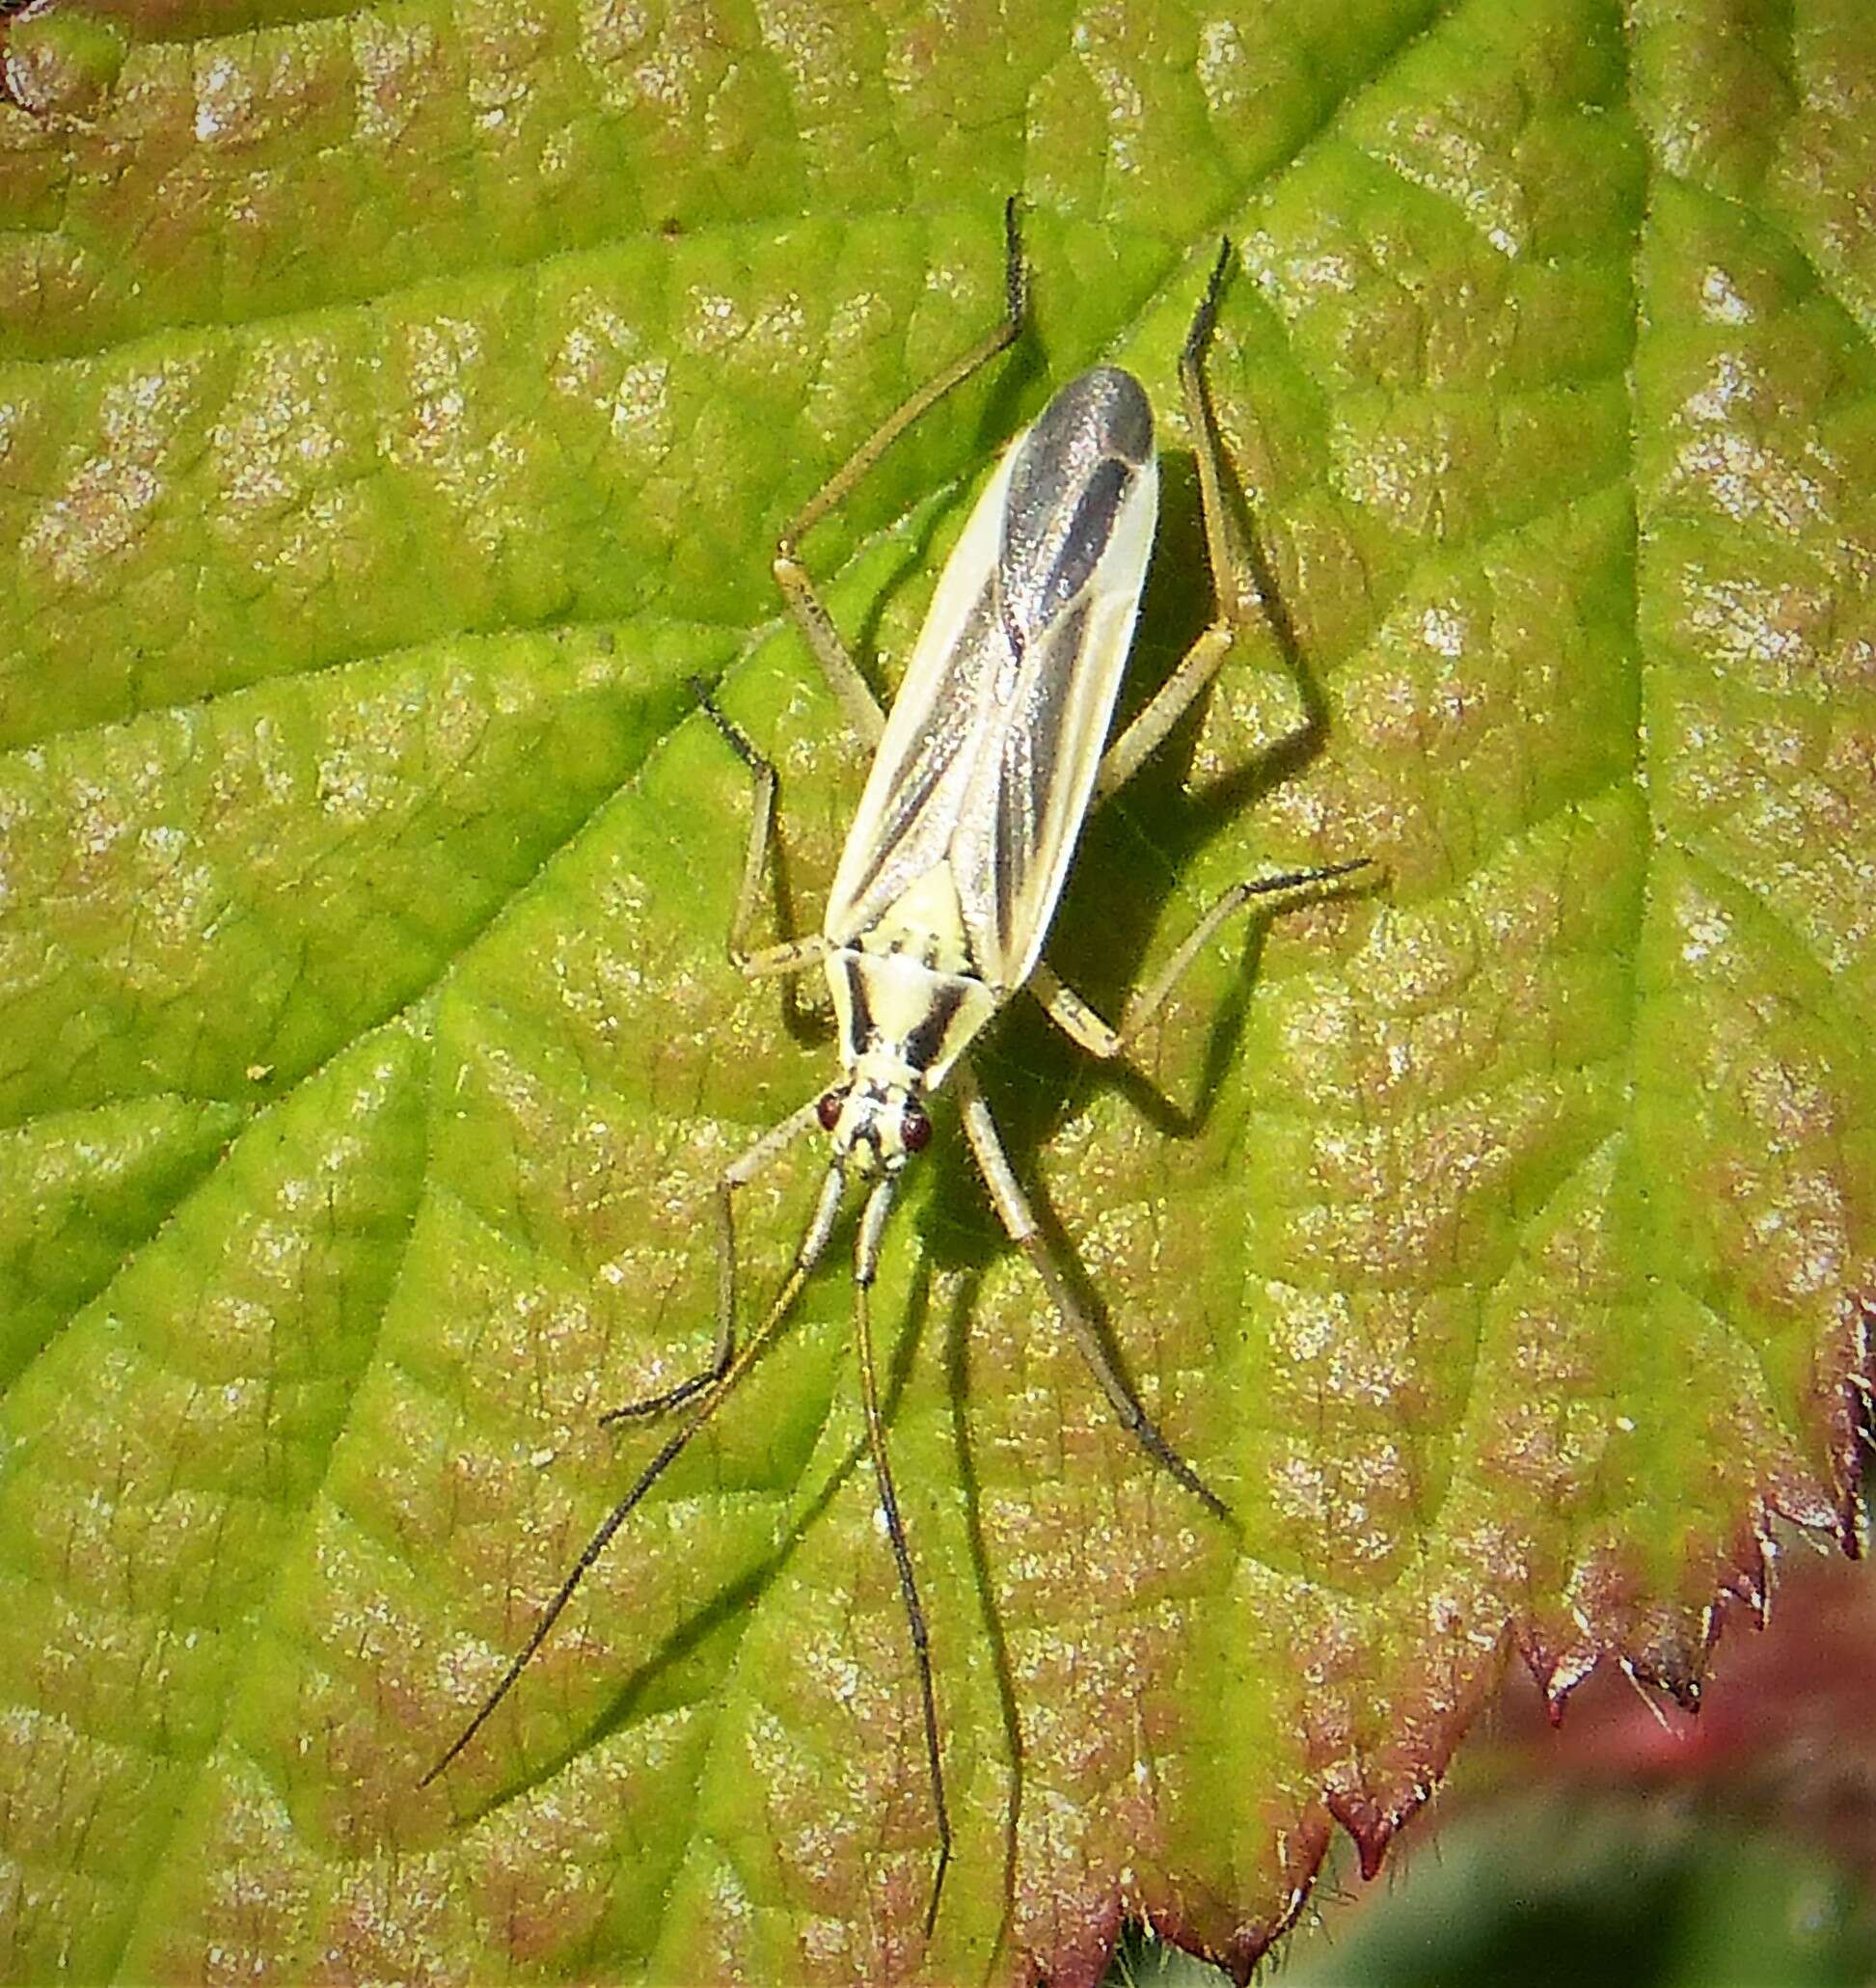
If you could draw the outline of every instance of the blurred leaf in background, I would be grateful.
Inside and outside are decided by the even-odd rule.
[[[1457,1773],[1376,1884],[1319,1882],[1308,1916],[1285,1947],[1283,1979],[1293,1988],[1574,1982],[1613,1973],[1633,1988],[1855,1988],[1876,1974],[1876,1583],[1867,1567],[1826,1563],[1790,1540],[1777,1605],[1763,1633],[1733,1632],[1721,1645],[1699,1714],[1665,1706],[1612,1666],[1578,1692],[1560,1729],[1549,1729],[1532,1694],[1514,1678],[1476,1729]],[[1133,1932],[1122,1945],[1109,1982],[1205,1988],[1218,1972]]]

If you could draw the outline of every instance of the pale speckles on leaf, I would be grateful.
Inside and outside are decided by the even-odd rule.
[[[817,122],[861,95],[865,82],[855,62],[855,39],[852,20],[830,6],[811,0],[756,0],[755,12],[764,49],[788,77],[796,109],[809,122]]]
[[[1306,305],[1315,305],[1322,296],[1354,295],[1361,289],[1367,271],[1361,259],[1347,249],[1315,244],[1300,248],[1282,248],[1273,236],[1255,229],[1246,232],[1239,259],[1268,302],[1288,321],[1294,321]]]
[[[1452,1538],[1454,1557],[1476,1577],[1504,1591],[1517,1592],[1528,1584],[1532,1575],[1528,1538],[1520,1529],[1493,1516],[1455,1528]],[[1437,1634],[1461,1636],[1478,1648],[1496,1648],[1503,1630],[1499,1610],[1469,1585],[1463,1589],[1436,1586],[1427,1594],[1423,1618]]]
[[[656,350],[649,335],[600,292],[588,289],[578,294],[571,305],[572,319],[558,346],[548,377],[558,392],[597,411],[605,420],[612,438],[636,464],[645,468],[665,460],[672,448],[675,432],[670,400],[668,361]]]
[[[1291,1213],[1289,1224],[1298,1245],[1319,1254],[1322,1262],[1346,1266],[1386,1262],[1397,1276],[1444,1278],[1459,1256],[1462,1233],[1492,1221],[1521,1164],[1538,1156],[1565,1114],[1562,1102],[1549,1083],[1514,1086],[1490,1099],[1461,1098],[1404,1126],[1324,1128],[1311,1140],[1311,1178],[1296,1190],[1307,1197]]]
[[[344,448],[336,421],[337,355],[327,340],[317,338],[255,347],[209,434],[210,452],[227,512],[281,513],[302,506],[330,471]]]
[[[1415,1474],[1405,1451],[1392,1436],[1344,1429],[1333,1446],[1318,1449],[1299,1436],[1278,1441],[1267,1485],[1271,1508],[1299,1534],[1298,1544],[1309,1561],[1320,1556],[1342,1571],[1381,1566],[1411,1548],[1420,1533]]]
[[[467,413],[466,377],[482,357],[482,328],[473,319],[442,317],[409,326],[405,339],[406,376],[416,398],[408,430],[414,453],[421,459],[445,460],[455,447]]]
[[[166,489],[166,466],[179,428],[198,396],[200,361],[183,360],[108,386],[99,404],[95,450],[78,465],[62,491],[40,509],[22,534],[21,550],[28,560],[47,566],[61,586],[91,590],[109,586],[120,561],[138,548],[144,527]]]
[[[1142,138],[1147,124],[1147,103],[1133,67],[1134,58],[1123,43],[1127,18],[1125,9],[1108,0],[1078,17],[1073,31],[1073,46],[1097,94],[1106,121],[1109,170],[1118,177],[1130,175],[1137,170]]]
[[[444,1960],[462,1902],[448,1860],[438,1855],[410,1859],[412,1868],[401,1872],[394,1893],[374,1866],[343,1867],[327,1902],[327,1924],[339,1944],[331,1964],[340,1967],[339,1954],[373,1954],[386,1978],[433,1979],[445,1971]]]
[[[132,831],[120,796],[81,777],[69,787],[67,822],[70,852],[81,858],[105,857],[119,841]]]
[[[1344,721],[1370,750],[1409,749],[1422,744],[1427,728],[1427,716],[1419,679],[1409,668],[1368,670],[1343,694]]]
[[[1257,89],[1258,72],[1249,57],[1237,21],[1219,17],[1203,23],[1199,29],[1198,78],[1212,117],[1221,118],[1238,114]]]
[[[1712,322],[1731,324],[1753,323],[1756,313],[1751,302],[1735,285],[1731,273],[1723,267],[1716,265],[1707,269],[1700,280],[1699,294],[1703,311]]]
[[[678,335],[686,349],[703,357],[720,357],[737,344],[748,330],[748,317],[736,297],[693,286],[686,294],[684,318]]]
[[[1231,668],[1210,689],[1203,726],[1189,766],[1182,777],[1182,789],[1189,795],[1238,774],[1245,765],[1275,752],[1288,741],[1299,738],[1309,727],[1309,714],[1301,694],[1288,673],[1255,667],[1252,636],[1248,632],[1237,638],[1247,667]],[[1297,799],[1300,840],[1308,836],[1307,817],[1315,802]]]
[[[619,374],[618,391],[612,397],[612,434],[618,443],[629,444],[635,453],[659,462],[669,453],[676,430],[671,420],[671,398],[669,395],[669,366],[663,360],[637,360]]]
[[[601,1335],[594,1310],[579,1294],[561,1294],[543,1303],[527,1305],[525,1318],[516,1318],[515,1344],[524,1346],[534,1373],[541,1377],[542,1406],[553,1425],[557,1443],[565,1444],[591,1415],[596,1385],[591,1370],[591,1353]],[[517,1455],[527,1447],[517,1441]]]
[[[707,103],[711,70],[724,62],[719,23],[711,7],[699,5],[667,8],[656,20],[651,10],[637,0],[580,0],[579,50],[608,104],[622,111],[650,105],[674,124],[692,122]]]
[[[357,1142],[339,1140],[317,1157],[315,1172],[303,1180],[285,1179],[275,1201],[280,1214],[256,1219],[246,1239],[248,1261],[258,1277],[284,1298],[316,1253],[306,1223],[307,1215],[316,1216],[328,1207],[333,1181],[356,1163],[362,1150]],[[231,1295],[225,1316],[248,1334],[263,1338],[270,1318],[266,1306]],[[210,1300],[203,1316],[210,1316],[210,1308],[221,1300]]]
[[[519,497],[519,479],[527,458],[527,444],[521,424],[487,427],[481,375],[490,365],[483,325],[473,319],[441,316],[406,326],[402,340],[407,414],[385,430],[381,445],[391,461],[424,477],[452,507],[469,536],[487,551],[499,550],[510,534],[528,530],[532,522]]]
[[[1513,861],[1482,874],[1473,887],[1471,907],[1478,951],[1491,969],[1499,993],[1530,988],[1532,973],[1542,970],[1533,966],[1533,956],[1567,940],[1574,915],[1581,910],[1582,885],[1572,887],[1567,877],[1549,866],[1537,869]],[[1608,928],[1599,922],[1595,928],[1600,933]]]
[[[935,259],[925,272],[924,284],[927,293],[955,304],[976,294],[982,273],[976,268],[955,260]],[[5,458],[5,408],[0,406],[0,460]]]
[[[833,1962],[851,1958],[856,1944],[855,1931],[850,1920],[827,1915],[814,1914],[804,1917],[802,1922],[801,1937],[802,1951],[812,1961],[830,1969]]]
[[[462,38],[466,95],[479,128],[490,131],[511,130],[519,134],[529,106],[535,94],[534,69],[546,59],[551,33],[548,17],[522,0],[456,0],[454,14]]]
[[[580,48],[584,61],[602,74],[612,70],[639,48],[652,31],[652,12],[643,0],[579,0]]]
[[[1692,393],[1684,403],[1684,412],[1697,422],[1725,422],[1750,418],[1748,411],[1764,394],[1766,383],[1763,369],[1739,353],[1725,350],[1713,357],[1708,368],[1708,385]]]
[[[1732,939],[1732,920],[1725,911],[1711,900],[1684,901],[1678,908],[1678,920],[1682,934],[1680,957],[1689,967],[1703,967],[1711,956],[1726,949]]]
[[[705,1888],[709,1908],[722,1920],[746,1933],[756,1918],[755,1904],[730,1865],[720,1858],[710,1861]]]
[[[890,320],[893,310],[888,299],[877,291],[863,289],[838,300],[830,313],[826,338],[829,369],[836,370],[841,355],[867,347]]]
[[[1581,1502],[1608,1453],[1615,1423],[1606,1401],[1593,1399],[1558,1399],[1544,1391],[1543,1382],[1555,1379],[1544,1373],[1532,1373],[1528,1391],[1507,1402],[1482,1439],[1474,1467],[1486,1484],[1501,1489],[1511,1487],[1538,1497],[1561,1512]],[[1555,1335],[1560,1325],[1554,1315],[1523,1321],[1528,1335]]]
[[[798,1645],[799,1659],[805,1673],[832,1702],[851,1707],[858,1702],[868,1682],[863,1669],[855,1656],[850,1640],[831,1623],[804,1634]]]
[[[1460,609],[1453,605],[1434,603],[1427,606],[1422,611],[1420,626],[1421,639],[1428,649],[1445,658],[1456,659],[1466,652],[1472,639],[1470,617]]]
[[[1690,627],[1754,689],[1767,695],[1785,696],[1813,683],[1830,668],[1830,657],[1821,653],[1816,638],[1828,632],[1835,604],[1827,596],[1787,584],[1768,586],[1749,575],[1689,575],[1684,613]],[[1698,750],[1701,741],[1697,734],[1690,741]]]
[[[184,948],[208,925],[222,883],[210,862],[187,860],[197,842],[194,835],[172,826],[154,825],[142,830],[137,840],[139,932],[167,948]]]
[[[792,290],[758,310],[750,325],[748,340],[752,362],[765,365],[794,362],[793,369],[798,369],[806,350],[807,315],[800,293]]]
[[[1157,1232],[1151,1208],[1138,1202],[1116,1204],[1106,1197],[1118,1189],[1118,1182],[1107,1183],[1106,1193],[1099,1178],[1081,1182],[1081,1188],[1101,1211],[1092,1221],[1077,1228],[1083,1265],[1096,1279],[1124,1268],[1128,1284],[1140,1288],[1149,1287],[1158,1251]]]
[[[1415,1385],[1416,1368],[1428,1358],[1428,1349],[1416,1349],[1414,1330],[1418,1307],[1387,1292],[1368,1294],[1358,1317],[1350,1294],[1271,1282],[1263,1287],[1271,1308],[1271,1353],[1284,1377],[1281,1384],[1348,1405],[1373,1409],[1396,1406],[1411,1409],[1417,1404],[1401,1400]],[[1430,1348],[1435,1359],[1444,1348]]]
[[[1364,1029],[1371,1025],[1351,990],[1339,984],[1299,985],[1271,1001],[1268,1010],[1270,1031],[1281,1070],[1297,1073],[1351,1067]]]
[[[1454,436],[1444,422],[1433,419],[1412,432],[1376,428],[1338,427],[1331,436],[1332,472],[1338,492],[1350,504],[1373,511],[1395,529],[1411,535],[1431,534],[1440,511],[1442,488],[1455,473]]]
[[[1741,1102],[1753,1123],[1764,1133],[1768,1153],[1786,1154],[1814,1146],[1821,1137],[1834,1137],[1840,1130],[1838,1116],[1820,1071],[1808,1071],[1789,1060],[1751,1065],[1741,1076]]]
[[[1765,1271],[1773,1273],[1782,1294],[1791,1301],[1827,1295],[1840,1289],[1856,1257],[1843,1199],[1835,1181],[1818,1171],[1801,1171],[1781,1177],[1772,1190],[1776,1198],[1753,1208],[1746,1223]],[[1745,1183],[1741,1184],[1742,1199],[1754,1198]]]
[[[1801,447],[1797,460],[1783,449],[1738,429],[1713,426],[1683,443],[1675,452],[1664,495],[1668,498],[1698,492],[1737,525],[1754,524],[1792,533],[1808,532],[1830,515],[1838,473],[1822,450],[1809,442]]]
[[[1367,1099],[1374,1108],[1411,1111],[1456,1097],[1476,1083],[1491,1053],[1490,1033],[1465,1004],[1456,1002],[1409,1018],[1377,1018],[1372,1025],[1369,1043],[1379,1054]]]
[[[1382,152],[1387,164],[1406,180],[1449,200],[1500,256],[1512,259],[1522,253],[1531,233],[1527,196],[1507,162],[1511,155],[1504,131],[1468,131],[1455,122],[1455,112],[1419,112],[1393,124],[1385,134]]]
[[[196,74],[195,137],[204,145],[252,143],[258,134],[256,128],[257,95],[254,78],[246,67],[227,54],[213,51],[201,62]]]
[[[1459,598],[1412,606],[1383,626],[1373,643],[1369,665],[1344,694],[1344,714],[1349,736],[1374,753],[1408,752],[1440,769],[1455,769],[1484,746],[1485,735],[1522,715],[1512,706],[1515,690],[1492,646],[1491,617]]]
[[[363,11],[346,17],[357,79],[355,116],[357,133],[367,145],[388,151],[401,141],[424,101],[439,62],[438,37],[433,26],[418,17],[402,18]]]
[[[408,807],[407,771],[398,752],[386,750],[387,744],[397,739],[404,713],[394,693],[374,714],[368,704],[361,709],[357,727],[330,745],[313,768],[313,788],[320,810],[334,821],[358,826],[375,817],[393,815]]]
[[[1479,937],[1473,917],[1465,907],[1432,902],[1424,907],[1399,910],[1373,929],[1362,951],[1357,979],[1373,1007],[1398,1013],[1411,1012],[1460,996],[1479,969]]]

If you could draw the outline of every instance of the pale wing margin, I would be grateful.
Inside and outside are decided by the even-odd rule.
[[[944,568],[884,732],[832,884],[824,920],[824,936],[834,944],[849,944],[870,928],[909,886],[946,857],[982,739],[995,722],[995,684],[1010,673],[1015,658],[995,612],[993,579],[1002,537],[1002,517],[1012,471],[1027,432],[1012,446],[981,497]]]
[[[890,716],[829,896],[824,933],[835,944],[855,943],[919,879],[940,862],[950,865],[975,969],[993,989],[1008,993],[1031,972],[1074,849],[1126,661],[1156,521],[1156,474],[1146,396],[1129,375],[1103,368],[1071,382],[1005,456],[947,563]]]

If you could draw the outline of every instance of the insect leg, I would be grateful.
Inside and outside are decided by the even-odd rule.
[[[965,1128],[993,1205],[1009,1236],[1034,1266],[1059,1317],[1124,1426],[1149,1455],[1220,1517],[1230,1518],[1229,1508],[1163,1436],[1113,1363],[1092,1320],[1087,1316],[1042,1238],[1038,1223],[1014,1171],[971,1067],[962,1058],[953,1068]]]
[[[936,1696],[927,1627],[890,1467],[875,1367],[870,1318],[870,1291],[876,1275],[879,1240],[896,1185],[889,1177],[873,1187],[862,1215],[856,1254],[855,1292],[856,1348],[867,1435],[883,1511],[894,1558],[917,1670],[938,1848],[926,1919],[927,1936],[934,1926],[952,1846],[951,1829],[944,1786]]]
[[[747,942],[761,892],[762,878],[774,833],[775,803],[779,781],[775,768],[741,728],[722,712],[703,680],[693,677],[692,683],[707,715],[750,773],[755,786],[755,800],[727,948],[731,962],[749,978],[790,974],[803,970],[825,958],[828,942],[817,934],[751,951]]]
[[[1188,424],[1194,437],[1203,515],[1214,590],[1214,616],[1160,689],[1107,749],[1099,767],[1091,805],[1100,803],[1125,784],[1164,739],[1215,674],[1232,646],[1237,631],[1254,618],[1262,598],[1237,519],[1226,499],[1223,472],[1224,449],[1210,399],[1204,363],[1230,261],[1231,244],[1225,239],[1182,350],[1180,373]]]
[[[814,525],[842,501],[890,445],[941,397],[1016,340],[1020,332],[1026,306],[1026,273],[1021,252],[1016,199],[1006,203],[1006,312],[1002,322],[911,395],[863,442],[801,511],[779,539],[772,567],[788,605],[856,731],[869,748],[877,744],[884,730],[884,715],[798,556],[798,546]]]
[[[765,1131],[718,1180],[715,1196],[718,1218],[719,1271],[718,1288],[718,1337],[709,1366],[668,1390],[609,1410],[600,1417],[602,1423],[648,1417],[679,1405],[722,1380],[733,1361],[736,1301],[736,1245],[733,1204],[736,1189],[747,1185],[817,1122],[818,1100],[811,1101]]]
[[[1121,1057],[1165,1001],[1195,958],[1227,918],[1259,897],[1312,888],[1372,866],[1366,858],[1317,868],[1242,881],[1231,885],[1216,898],[1151,983],[1129,1000],[1119,1029],[1111,1025],[1044,962],[1033,970],[1028,986],[1059,1027],[1082,1048],[1102,1060]]]
[[[820,1200],[790,1271],[759,1328],[702,1396],[592,1535],[562,1582],[544,1608],[529,1637],[464,1729],[418,1784],[426,1786],[465,1749],[508,1694],[626,1518],[720,1406],[775,1334],[830,1238],[841,1200],[842,1176],[830,1167]]]

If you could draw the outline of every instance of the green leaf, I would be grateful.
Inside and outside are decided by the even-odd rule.
[[[127,0],[0,21],[0,1965],[9,1979],[1095,1980],[1126,1912],[1244,1969],[1296,1913],[1337,1820],[1373,1866],[1515,1649],[1555,1700],[1604,1658],[1692,1697],[1724,1595],[1761,1604],[1773,1515],[1854,1536],[1874,1312],[1876,491],[1876,30],[1863,0],[1275,0],[1230,14],[1144,0],[1116,9],[413,0],[373,10]],[[1054,384],[1101,356],[1138,369],[1162,412],[1170,490],[1129,696],[1138,703],[1212,612],[1174,360],[1221,232],[1237,243],[1210,378],[1274,596],[1195,720],[1091,828],[1050,949],[1064,974],[1112,1015],[1229,881],[1293,862],[1371,855],[1385,880],[1209,948],[1129,1071],[1090,1068],[1020,1000],[982,1063],[1013,1156],[1154,1414],[1235,1509],[1227,1529],[1131,1446],[993,1220],[950,1115],[892,1232],[877,1296],[895,1461],[930,1623],[958,1854],[927,1946],[934,1831],[910,1644],[864,1457],[841,1263],[816,1276],[786,1337],[622,1532],[500,1714],[437,1784],[419,1786],[659,1437],[598,1413],[693,1371],[714,1332],[713,1180],[834,1068],[826,1025],[722,957],[751,797],[688,682],[700,674],[783,772],[777,915],[811,930],[864,769],[769,578],[775,532],[898,400],[995,321],[1009,192],[1020,192],[1035,284],[1034,334],[899,443],[806,550],[842,623],[891,684],[976,479]],[[740,1197],[748,1304],[783,1273],[816,1183],[805,1150]]]

